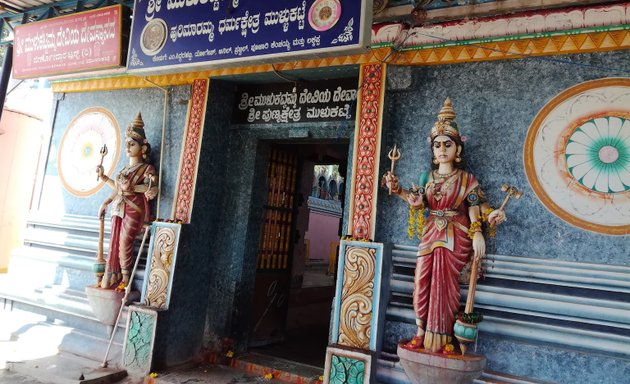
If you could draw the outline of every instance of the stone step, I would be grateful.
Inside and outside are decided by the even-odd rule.
[[[3,346],[8,348],[7,353],[0,357],[7,360],[0,361],[3,366],[7,362],[23,363],[32,366],[34,359],[50,356],[56,356],[59,352],[92,360],[97,367],[103,360],[109,343],[110,335],[97,336],[91,333],[75,328],[64,322],[47,320],[46,315],[36,314],[31,311],[21,309],[17,304],[13,308],[7,307],[0,310],[0,321],[3,325],[0,330],[1,339],[8,341]],[[112,366],[121,365],[122,351],[122,342],[124,338],[124,327],[118,327],[108,358]]]
[[[60,286],[44,287],[32,291],[22,290],[8,285],[7,275],[2,275],[0,279],[0,298],[4,299],[4,306],[46,316],[51,321],[60,322],[77,329],[98,337],[109,337],[111,328],[101,323],[97,320],[84,292]],[[124,328],[127,320],[127,310],[122,313],[118,326]],[[136,290],[129,300],[139,300],[140,292]]]
[[[93,266],[96,260],[93,254],[88,256],[77,254],[73,251],[63,250],[55,250],[23,246],[16,249],[12,254],[9,264],[9,275],[14,277],[22,287],[34,287],[48,285],[64,285],[77,290],[81,290],[86,286],[96,284],[96,278],[93,273]],[[144,266],[146,262],[146,252],[143,252],[138,267],[137,280],[142,281]]]
[[[322,368],[299,363],[276,357],[249,352],[238,356],[231,361],[230,366],[264,378],[267,375],[276,380],[287,383],[298,384],[314,384],[321,383],[320,379],[324,373]]]
[[[47,308],[22,301],[12,301],[5,310],[18,311],[32,315],[41,315],[47,320],[38,322],[37,326],[49,329],[57,329],[56,333],[63,332],[63,337],[58,339],[57,350],[101,362],[109,344],[112,328],[104,325],[94,318],[88,317],[81,317],[74,314],[63,313],[56,308]],[[122,313],[116,330],[108,358],[119,364],[122,357],[122,345],[124,341],[128,312],[125,308]],[[16,334],[12,338],[17,340],[24,335]],[[46,331],[54,334],[54,331]],[[66,331],[59,331],[61,329]]]
[[[107,348],[113,327],[104,325],[97,320],[85,294],[85,287],[94,285],[97,281],[92,271],[95,262],[98,243],[99,221],[94,217],[76,216],[68,215],[58,218],[54,218],[32,215],[28,220],[24,246],[17,249],[11,255],[8,274],[0,275],[0,299],[4,299],[4,307],[37,315],[42,315],[50,326],[62,326],[69,329],[58,346],[62,352],[97,360],[102,359]],[[124,310],[117,325],[111,355],[116,361],[120,361],[128,311]],[[138,291],[137,300],[142,287],[146,257],[145,247],[134,281],[134,290]],[[108,250],[109,226],[109,219],[105,226],[105,250]],[[136,245],[136,254],[140,244],[139,240]]]
[[[27,220],[27,226],[42,228],[54,228],[74,232],[80,232],[98,234],[100,226],[99,220],[96,216],[72,215],[68,214],[58,217],[53,217],[37,212],[31,212]],[[106,216],[104,230],[107,235],[109,232],[109,224],[111,220],[110,216]]]

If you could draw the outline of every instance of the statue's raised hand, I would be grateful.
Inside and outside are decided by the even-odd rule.
[[[104,167],[102,165],[98,165],[96,168],[96,170],[97,176],[99,180],[103,178],[104,172]]]
[[[386,187],[393,193],[398,193],[400,188],[399,187],[398,179],[394,174],[389,171],[388,170],[383,177],[383,182]]]
[[[507,218],[504,210],[500,209],[494,209],[488,216],[488,222],[490,226],[495,226],[504,222],[507,221]]]
[[[156,179],[155,175],[150,175],[149,177],[148,175],[149,181],[149,183],[147,189],[144,193],[145,197],[149,200],[153,199],[157,196],[158,192],[158,187],[155,186],[156,180]]]

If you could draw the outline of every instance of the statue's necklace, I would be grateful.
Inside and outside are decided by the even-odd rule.
[[[440,201],[442,199],[443,195],[453,183],[456,179],[452,177],[459,171],[457,169],[447,174],[440,174],[436,171],[433,172],[434,180],[432,188],[433,190],[433,196],[436,201]]]

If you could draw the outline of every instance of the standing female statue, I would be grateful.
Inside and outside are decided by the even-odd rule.
[[[103,166],[98,166],[96,170],[99,178],[103,180],[114,190],[113,194],[104,201],[100,207],[98,214],[100,219],[104,217],[107,206],[111,203],[111,232],[110,247],[104,275],[101,284],[101,288],[117,288],[121,282],[126,285],[129,281],[129,276],[134,264],[133,245],[136,237],[142,229],[144,223],[150,221],[150,212],[149,201],[157,196],[158,191],[155,168],[147,162],[150,151],[150,147],[144,131],[144,124],[140,112],[126,130],[125,141],[126,150],[129,160],[128,164],[119,171],[114,180],[105,175]]]
[[[405,347],[413,349],[423,348],[436,353],[452,340],[453,327],[460,303],[460,292],[459,279],[461,271],[470,260],[471,254],[478,260],[485,255],[485,242],[481,227],[482,221],[486,221],[491,227],[506,220],[504,211],[491,209],[476,179],[472,174],[462,169],[463,142],[459,133],[451,101],[447,98],[431,131],[430,138],[433,155],[433,169],[421,176],[419,187],[414,186],[408,191],[399,186],[397,177],[390,172],[385,175],[386,186],[404,200],[415,210],[428,210],[419,247],[414,279],[413,303],[418,329],[417,334]]]

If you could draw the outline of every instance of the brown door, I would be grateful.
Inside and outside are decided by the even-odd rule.
[[[296,154],[277,149],[272,149],[267,175],[268,198],[264,210],[264,218],[258,246],[256,265],[257,266],[253,310],[251,346],[264,345],[284,340],[291,276],[291,264],[293,223],[295,216],[295,199],[297,180],[298,160]]]

